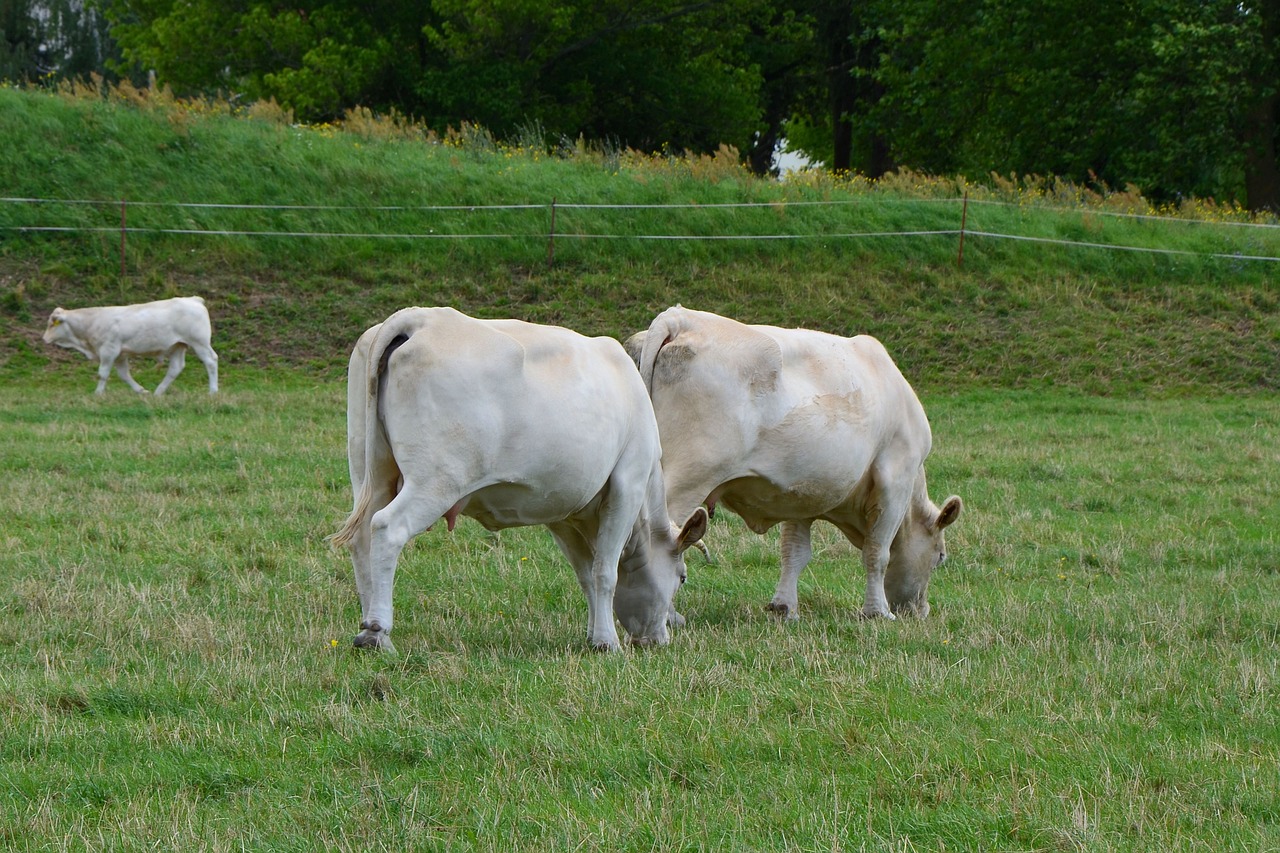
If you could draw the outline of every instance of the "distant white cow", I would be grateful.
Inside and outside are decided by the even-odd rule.
[[[705,533],[708,512],[697,507],[679,530],[668,521],[660,463],[660,442],[650,402],[632,363],[617,341],[514,320],[476,320],[449,308],[408,308],[364,332],[351,355],[348,379],[348,458],[355,503],[346,524],[330,539],[350,546],[363,617],[357,647],[391,647],[393,581],[398,557],[407,541],[443,518],[451,531],[459,514],[475,518],[488,529],[544,524],[573,567],[588,602],[588,641],[598,649],[620,648],[614,613],[635,644],[666,644],[673,596],[686,576],[682,553]]]
[[[927,589],[931,574],[946,556],[942,531],[959,517],[963,502],[953,495],[939,509],[927,496],[924,463],[931,448],[931,429],[919,400],[881,344],[871,336],[844,338],[814,331],[744,324],[720,316],[675,306],[659,315],[648,329],[626,342],[652,397],[663,446],[662,465],[672,518],[683,517],[700,504],[725,506],[742,517],[750,529],[760,534],[781,522],[782,569],[770,610],[797,619],[799,575],[811,558],[810,528],[818,518],[834,524],[862,553],[867,579],[863,615],[893,619],[895,612],[928,615]]]
[[[210,394],[218,391],[218,357],[211,345],[211,323],[203,298],[196,296],[175,298],[132,305],[74,309],[54,308],[43,336],[44,342],[79,351],[88,358],[99,362],[97,394],[103,394],[113,364],[121,379],[139,394],[147,391],[130,376],[128,358],[132,355],[157,355],[162,362],[168,360],[168,371],[154,393],[163,394],[184,368],[186,351],[189,347],[204,365],[208,374]]]

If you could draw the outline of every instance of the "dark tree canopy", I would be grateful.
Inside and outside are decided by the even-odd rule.
[[[584,138],[648,150],[710,151],[733,144],[757,173],[769,171],[773,149],[783,137],[832,167],[877,176],[897,167],[983,179],[991,172],[1053,174],[1078,182],[1134,185],[1156,200],[1195,195],[1239,200],[1254,208],[1280,210],[1280,0],[1122,0],[1102,4],[1075,0],[694,0],[292,0],[97,0],[122,54],[110,67],[133,76],[151,71],[180,94],[235,93],[249,100],[273,98],[307,122],[333,118],[356,105],[410,115],[438,128],[472,121],[505,138],[535,124],[552,140]],[[72,23],[89,17],[80,0],[2,0],[0,9],[0,75],[28,80],[49,72],[69,76],[103,68],[111,46],[105,34],[51,60],[47,29],[55,19],[63,34],[92,30]]]

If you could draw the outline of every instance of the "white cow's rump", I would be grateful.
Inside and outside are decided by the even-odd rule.
[[[617,341],[511,320],[476,320],[449,308],[408,308],[363,333],[352,352],[348,379],[348,457],[355,502],[351,516],[331,540],[350,545],[363,617],[357,647],[391,647],[392,589],[397,560],[406,542],[443,518],[451,530],[459,515],[471,516],[490,529],[545,524],[574,569],[588,602],[588,639],[598,649],[620,648],[614,614],[636,644],[667,643],[671,602],[685,575],[682,552],[705,533],[707,512],[698,507],[679,531],[668,521],[660,463],[660,444],[650,402],[633,364]]]
[[[927,587],[932,573],[945,557],[943,530],[958,518],[963,503],[953,495],[939,509],[927,496],[924,463],[931,447],[931,430],[919,400],[881,344],[869,336],[846,338],[813,331],[743,324],[725,317],[675,306],[659,315],[648,328],[626,343],[651,394],[663,446],[662,465],[671,517],[683,517],[698,505],[723,505],[742,517],[750,529],[760,534],[781,522],[782,569],[770,609],[790,618],[797,618],[799,575],[811,557],[810,528],[818,518],[834,524],[862,553],[867,579],[863,615],[893,618],[894,612],[928,615]]]
[[[184,368],[186,351],[188,347],[206,367],[210,394],[218,390],[218,357],[211,345],[211,322],[203,299],[197,296],[175,298],[133,305],[74,309],[54,308],[43,336],[44,342],[79,351],[88,358],[99,362],[97,394],[103,394],[113,364],[120,377],[137,393],[147,392],[130,374],[128,358],[132,355],[156,355],[162,362],[168,360],[168,370],[154,393],[163,394]]]

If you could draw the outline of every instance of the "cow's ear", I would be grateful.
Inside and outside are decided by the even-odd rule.
[[[685,522],[677,537],[677,553],[682,553],[690,547],[701,540],[708,528],[709,517],[705,507],[698,506]]]
[[[960,516],[963,506],[961,498],[954,495],[947,498],[942,506],[937,520],[935,524],[939,530],[943,529],[955,522]]]

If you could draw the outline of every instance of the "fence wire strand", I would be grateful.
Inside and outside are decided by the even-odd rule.
[[[416,233],[178,228],[126,226],[82,226],[0,225],[0,231],[23,233],[108,233],[117,234],[328,239],[419,240],[588,240],[691,241],[779,241],[954,236],[1025,242],[1103,250],[1269,262],[1280,262],[1280,257],[1238,252],[1200,252],[1188,250],[1135,246],[1013,234],[965,228],[897,231],[864,231],[797,234],[631,234],[544,231],[532,233]],[[708,211],[751,208],[785,209],[791,207],[846,206],[874,203],[961,204],[965,199],[870,199],[709,203],[704,204],[674,203],[642,204],[580,203],[465,205],[373,206],[339,205],[246,204],[203,202],[164,202],[92,199],[55,199],[0,197],[0,204],[94,206],[107,209],[142,208],[211,209],[262,211],[462,212],[473,213],[516,211],[591,210],[669,210]],[[1033,208],[1038,211],[1217,226],[1280,229],[1280,225],[1237,222],[1209,222],[1151,215],[1045,206]],[[970,198],[967,204],[1023,207],[1014,203]]]

